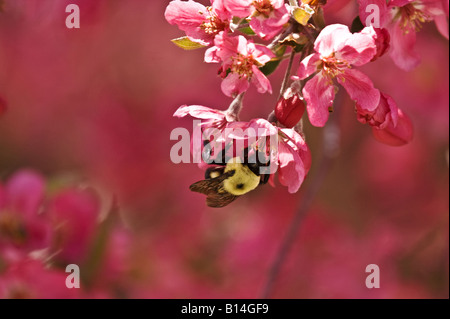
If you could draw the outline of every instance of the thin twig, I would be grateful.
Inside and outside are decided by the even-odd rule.
[[[227,121],[239,121],[239,115],[243,105],[243,100],[245,93],[245,92],[238,94],[231,103],[229,107],[225,113]]]
[[[274,286],[280,272],[281,268],[285,261],[295,241],[301,224],[305,216],[313,203],[316,196],[331,169],[334,158],[338,155],[339,151],[340,131],[338,123],[338,112],[334,112],[332,121],[331,119],[324,130],[322,157],[319,164],[316,175],[313,178],[303,197],[299,208],[283,240],[280,248],[269,271],[266,283],[260,297],[264,299],[269,298],[273,291]]]
[[[292,49],[292,51],[290,55],[290,58],[288,66],[283,80],[278,99],[279,100],[286,90],[290,75],[291,75],[291,71],[293,63],[295,56],[296,53],[294,49]]]
[[[267,47],[270,49],[273,49],[276,45],[293,31],[293,27],[292,22],[287,29],[286,29],[281,33],[277,36],[275,38]]]

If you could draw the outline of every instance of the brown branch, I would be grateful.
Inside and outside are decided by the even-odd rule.
[[[298,210],[283,240],[280,248],[269,271],[266,282],[261,295],[263,299],[269,298],[273,292],[273,290],[281,269],[297,237],[298,231],[305,216],[310,209],[313,203],[315,198],[327,176],[332,166],[334,159],[339,154],[340,129],[338,124],[339,116],[338,109],[324,129],[322,156],[315,176],[312,177],[312,180],[303,197]]]
[[[293,64],[296,52],[293,48],[291,53],[288,66],[283,80],[278,98],[278,100],[279,100],[286,90],[288,82],[290,77]]]

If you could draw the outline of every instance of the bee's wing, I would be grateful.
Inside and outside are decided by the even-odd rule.
[[[227,193],[219,194],[211,194],[207,196],[206,200],[206,204],[210,207],[218,208],[227,206],[229,204],[235,200],[238,196],[236,196],[226,192]]]
[[[223,185],[224,180],[235,174],[234,169],[221,175],[215,178],[208,179],[199,181],[195,183],[190,186],[190,190],[196,192],[201,193],[207,195],[206,203],[210,207],[223,207],[235,200],[237,196],[231,194],[224,190]]]
[[[223,189],[223,181],[229,177],[234,175],[234,171],[230,171],[228,172],[223,174],[215,178],[207,179],[199,181],[191,185],[190,186],[190,190],[196,192],[201,193],[207,195],[221,193],[227,192]]]

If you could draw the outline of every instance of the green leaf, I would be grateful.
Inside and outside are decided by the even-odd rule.
[[[239,29],[239,31],[246,35],[253,36],[257,35],[256,34],[250,27],[244,27],[246,28]]]
[[[285,54],[287,47],[283,45],[281,46],[275,47],[274,53],[275,53],[277,57],[281,58]]]
[[[176,39],[171,40],[175,45],[185,50],[193,50],[200,49],[206,47],[206,46],[190,40],[186,35],[185,37],[181,37]]]
[[[276,54],[277,58],[272,60],[268,62],[262,67],[261,66],[260,70],[263,74],[267,76],[273,73],[282,61],[282,58],[286,50],[286,46],[279,46],[275,48],[274,53]]]
[[[281,62],[281,59],[276,59],[278,60],[272,60],[267,63],[262,67],[261,66],[260,70],[263,74],[267,76],[273,73]]]

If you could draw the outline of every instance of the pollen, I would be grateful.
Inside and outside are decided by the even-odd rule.
[[[433,20],[427,16],[425,12],[416,7],[414,3],[411,4],[408,4],[402,7],[396,8],[396,12],[394,15],[394,20],[399,22],[402,29],[406,34],[412,30],[417,32],[421,30],[423,23]]]
[[[262,15],[266,18],[268,18],[274,10],[274,8],[270,0],[256,0],[251,4],[254,6],[255,10],[255,15]]]
[[[229,25],[230,24],[226,21],[221,20],[213,10],[211,7],[207,7],[208,12],[206,20],[202,23],[200,27],[203,29],[206,34],[211,35],[215,35],[222,31],[228,29]]]
[[[258,65],[258,62],[254,59],[252,55],[247,56],[241,55],[243,54],[239,54],[236,56],[232,57],[231,73],[232,72],[238,74],[241,78],[245,77],[250,79],[253,74],[253,69],[252,69],[254,65]]]
[[[351,68],[350,64],[347,61],[336,58],[334,55],[326,58],[322,58],[322,60],[319,66],[319,69],[322,69],[325,75],[327,75],[330,80],[331,80],[337,76],[345,72],[345,70]]]

